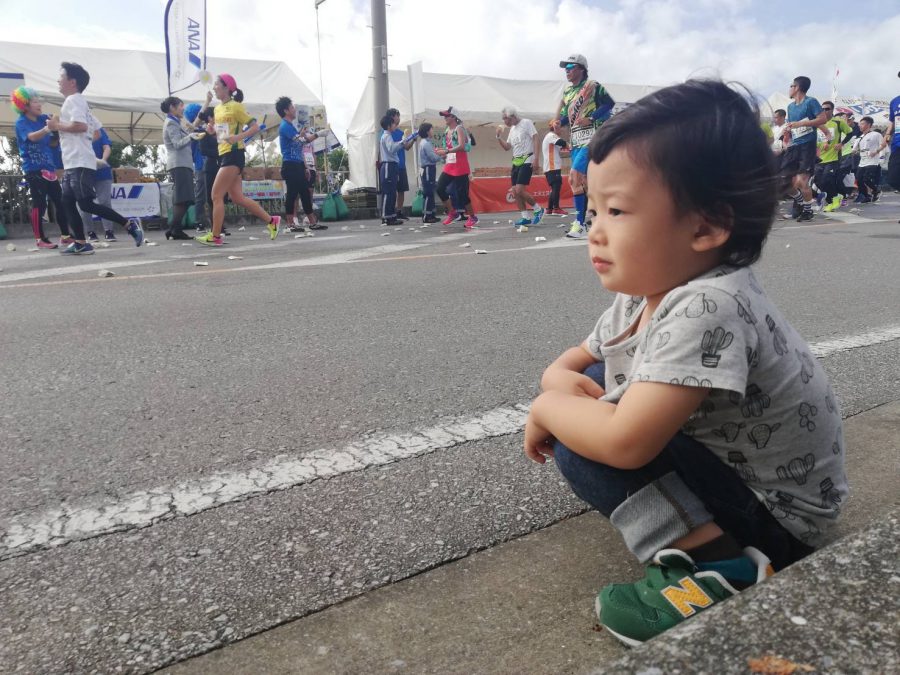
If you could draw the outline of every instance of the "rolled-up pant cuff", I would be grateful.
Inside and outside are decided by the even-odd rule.
[[[698,527],[712,521],[713,517],[706,508],[675,472],[670,472],[657,479],[630,496],[611,513],[610,521],[621,533],[629,550],[643,563],[649,561],[659,551]]]

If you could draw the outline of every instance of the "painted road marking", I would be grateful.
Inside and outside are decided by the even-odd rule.
[[[523,428],[528,410],[528,403],[497,408],[473,417],[448,418],[431,427],[418,428],[408,432],[375,434],[337,449],[319,449],[300,456],[284,455],[274,458],[262,466],[241,471],[219,472],[206,477],[133,493],[118,499],[86,498],[66,502],[55,508],[21,513],[9,519],[0,530],[0,560],[111,533],[147,527],[162,521],[193,514],[258,495],[299,486],[315,480],[360,471],[467,443],[519,433]],[[868,333],[811,344],[812,351],[818,358],[900,339],[900,326],[891,326]]]

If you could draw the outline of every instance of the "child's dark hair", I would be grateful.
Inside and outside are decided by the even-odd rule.
[[[698,212],[711,222],[730,230],[730,237],[722,247],[723,262],[737,266],[747,266],[758,260],[777,206],[777,185],[774,158],[760,124],[758,110],[751,102],[749,91],[740,92],[717,80],[690,80],[685,83],[661,89],[641,99],[613,117],[596,132],[590,144],[590,159],[599,164],[617,147],[622,146],[633,161],[658,175],[668,187],[679,215]]]
[[[418,132],[418,136],[423,139],[427,138],[428,134],[434,126],[431,123],[425,122],[420,125]]]
[[[279,117],[283,118],[286,111],[292,105],[292,101],[288,96],[283,96],[278,98],[275,104],[276,112]]]
[[[786,111],[783,109],[778,108],[774,111],[773,115],[776,116],[786,116]]]
[[[809,77],[803,76],[796,76],[793,81],[797,86],[801,92],[806,93],[808,92],[811,86],[811,81]]]
[[[90,81],[90,75],[81,65],[71,62],[62,62],[61,67],[65,72],[68,79],[75,80],[79,93],[84,91],[87,87]]]
[[[870,126],[875,124],[874,123],[874,119],[870,116],[865,116],[860,119],[861,122],[867,122]]]
[[[169,96],[161,102],[160,107],[161,111],[165,114],[169,114],[173,106],[176,106],[182,103],[181,99],[173,96]]]
[[[380,125],[383,130],[388,130],[393,123],[393,116],[389,115],[384,115],[380,121]]]

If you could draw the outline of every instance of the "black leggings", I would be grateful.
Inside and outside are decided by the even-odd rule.
[[[65,171],[62,190],[62,202],[75,239],[82,242],[85,238],[84,228],[78,209],[116,223],[123,227],[127,225],[128,220],[109,207],[95,202],[95,171],[87,168],[76,168]]]
[[[70,232],[68,226],[66,212],[62,204],[62,193],[58,180],[46,180],[39,171],[29,172],[25,176],[32,202],[31,221],[34,233],[35,239],[46,239],[42,224],[42,218],[47,208],[48,200],[54,205],[57,220],[62,236],[69,236]]]
[[[556,210],[560,208],[560,194],[562,182],[561,174],[561,170],[552,170],[546,172],[545,177],[551,189],[548,201],[548,210]]]
[[[298,162],[283,162],[281,169],[281,174],[287,185],[285,201],[285,213],[289,216],[295,215],[296,201],[299,195],[304,213],[308,215],[313,214],[313,206],[309,183],[306,176],[306,165]]]
[[[453,206],[458,210],[465,210],[469,203],[469,175],[457,176],[452,176],[442,171],[436,185],[436,191],[442,202],[446,202],[450,195],[447,189],[452,187],[453,191]]]

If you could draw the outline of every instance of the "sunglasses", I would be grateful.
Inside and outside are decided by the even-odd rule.
[[[565,70],[570,71],[577,67],[579,65],[570,63],[565,66]]]

